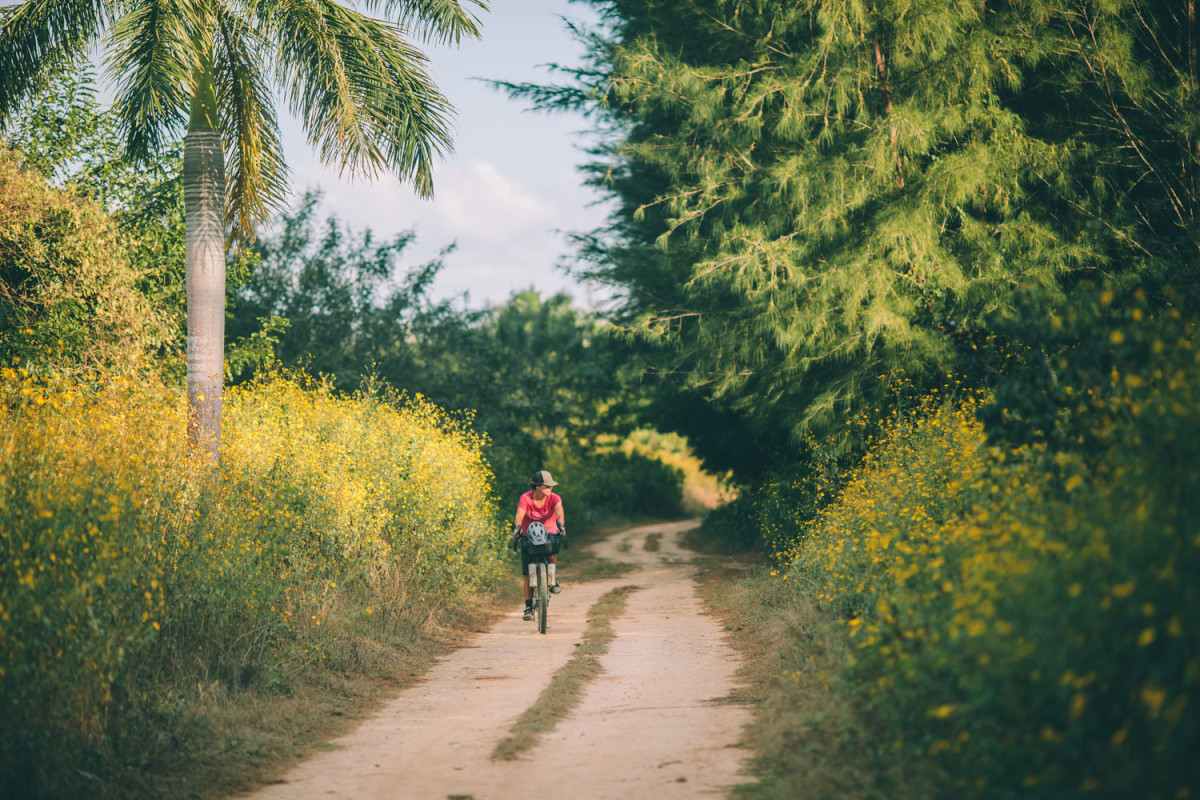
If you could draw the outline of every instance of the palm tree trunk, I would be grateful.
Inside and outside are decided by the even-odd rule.
[[[213,86],[212,66],[210,62],[198,69],[188,132],[185,139],[183,167],[186,239],[185,254],[188,335],[187,340],[188,439],[192,452],[205,455],[214,465],[220,458],[225,298],[224,160]]]

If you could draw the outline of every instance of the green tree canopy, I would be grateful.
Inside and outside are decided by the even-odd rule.
[[[352,174],[376,175],[381,167],[412,180],[421,194],[432,194],[432,166],[437,157],[450,149],[449,126],[451,107],[432,82],[425,57],[410,41],[456,42],[479,34],[478,20],[457,0],[434,3],[406,0],[366,3],[362,11],[333,3],[314,5],[283,0],[251,3],[128,3],[114,8],[89,0],[60,0],[56,2],[27,2],[0,8],[0,125],[6,122],[61,73],[79,71],[90,46],[102,42],[106,70],[115,78],[115,120],[126,154],[137,159],[155,159],[183,136],[194,94],[207,67],[219,110],[219,129],[230,166],[226,194],[229,221],[245,234],[282,207],[287,175],[277,125],[277,96],[296,117],[324,163]]]
[[[318,224],[319,193],[308,192],[294,210],[284,213],[274,234],[260,238],[253,246],[258,265],[243,285],[232,293],[228,331],[231,339],[256,335],[262,319],[285,319],[287,326],[275,346],[275,357],[285,365],[300,366],[331,376],[342,390],[357,388],[364,374],[372,372],[388,377],[410,374],[418,346],[414,333],[416,325],[453,315],[455,310],[448,301],[435,302],[428,296],[429,285],[442,266],[441,259],[402,270],[398,262],[414,236],[405,232],[385,241],[378,241],[370,230],[357,235],[334,216]]]
[[[586,275],[619,288],[621,319],[646,345],[648,367],[668,389],[704,401],[715,415],[733,416],[742,445],[697,446],[733,464],[814,433],[821,446],[844,447],[847,418],[886,400],[903,380],[923,384],[989,361],[978,357],[996,320],[1020,318],[1020,296],[1036,293],[1051,308],[1062,306],[1079,276],[1131,275],[1193,263],[1196,253],[1196,25],[1165,3],[1124,0],[1051,6],[1035,1],[930,3],[806,0],[594,0],[606,23],[586,37],[590,57],[560,86],[509,86],[542,107],[589,111],[610,133],[591,168],[591,180],[618,201],[610,226],[585,240]]]
[[[431,196],[433,159],[450,149],[448,103],[430,79],[424,58],[411,39],[453,41],[479,34],[478,21],[458,0],[392,0],[367,4],[366,12],[381,11],[388,19],[378,19],[353,7],[332,2],[315,5],[293,0],[224,3],[205,1],[164,4],[139,0],[115,5],[83,0],[32,1],[0,8],[0,128],[55,76],[76,67],[95,43],[103,44],[106,69],[116,83],[114,106],[127,155],[135,159],[156,159],[187,125],[182,163],[186,238],[188,442],[215,463],[219,461],[224,360],[225,242],[252,238],[254,226],[282,205],[287,177],[275,110],[276,95],[284,97],[324,162],[348,173],[373,176],[384,170],[413,181],[419,194]]]
[[[147,352],[171,339],[168,315],[151,303],[140,289],[141,273],[129,263],[125,238],[117,224],[95,201],[77,197],[73,193],[47,185],[40,173],[21,168],[17,153],[0,147],[0,359],[6,368],[16,366],[39,370],[53,364],[56,369],[125,368],[142,362]]]

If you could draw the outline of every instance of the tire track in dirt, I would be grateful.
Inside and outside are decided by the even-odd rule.
[[[592,547],[601,557],[639,565],[638,572],[618,579],[572,586],[564,570],[564,592],[553,597],[547,635],[537,634],[533,623],[521,620],[519,609],[465,646],[439,661],[420,684],[404,692],[350,734],[330,744],[333,749],[299,764],[278,783],[254,793],[253,800],[302,800],[324,798],[363,800],[523,799],[531,796],[583,800],[719,796],[737,782],[745,751],[736,747],[742,725],[750,720],[746,708],[722,702],[736,686],[737,655],[725,644],[722,625],[705,614],[696,592],[690,553],[679,546],[678,537],[696,522],[647,526],[619,533]],[[639,585],[623,615],[612,621],[615,638],[601,661],[605,672],[588,686],[577,709],[540,743],[512,762],[490,760],[492,749],[572,654],[586,627],[586,612],[602,594],[620,585]],[[646,535],[662,534],[657,552],[643,549]]]

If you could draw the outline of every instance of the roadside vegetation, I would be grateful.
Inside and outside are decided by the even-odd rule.
[[[984,422],[1011,416],[994,396],[961,391],[931,395],[924,403],[885,421],[860,463],[831,483],[772,485],[742,509],[772,557],[756,576],[714,595],[714,603],[748,629],[743,642],[759,666],[754,681],[761,710],[750,740],[757,746],[760,782],[743,788],[745,797],[931,797],[967,792],[976,797],[1191,796],[1197,789],[1195,703],[1200,545],[1196,524],[1200,475],[1191,456],[1200,389],[1196,327],[1170,311],[1155,318],[1137,300],[1119,310],[1106,339],[1121,344],[1102,364],[1064,363],[1063,375],[1082,379],[1062,391],[1077,400],[1058,420],[1052,440],[1077,431],[1073,447],[1007,443]],[[778,502],[808,488],[810,501],[781,516]],[[750,596],[765,599],[760,609],[746,608]]]
[[[127,760],[156,764],[190,756],[204,686],[288,696],[307,671],[353,672],[380,668],[372,652],[388,642],[421,642],[420,635],[495,584],[502,566],[487,468],[476,439],[427,403],[402,403],[385,395],[334,396],[328,389],[280,376],[239,388],[227,399],[227,454],[215,475],[181,457],[184,407],[178,393],[144,376],[88,386],[4,369],[2,384],[4,475],[0,650],[0,698],[9,724],[2,748],[5,784],[19,796],[65,795],[89,785],[80,774],[94,776],[89,796],[105,796]]]
[[[311,197],[258,242],[229,257],[229,332],[221,462],[214,468],[189,456],[184,375],[182,190],[172,171],[122,160],[111,113],[97,105],[87,72],[62,78],[8,130],[19,150],[0,149],[0,510],[0,707],[7,722],[0,740],[0,794],[24,797],[221,797],[269,777],[420,673],[436,655],[503,608],[521,603],[506,541],[517,494],[540,466],[554,470],[568,503],[573,538],[649,512],[636,485],[654,489],[653,514],[678,514],[681,473],[656,458],[624,447],[638,399],[624,390],[619,343],[605,338],[602,321],[561,296],[545,299],[530,291],[497,308],[478,311],[427,296],[440,262],[402,269],[399,259],[410,236],[381,244],[330,219],[318,235]]]

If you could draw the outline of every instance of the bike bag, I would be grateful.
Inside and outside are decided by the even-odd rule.
[[[531,544],[527,539],[523,540],[523,552],[528,556],[542,556],[555,555],[559,552],[560,546],[560,537],[555,535],[551,535],[546,542],[536,545]]]
[[[545,556],[557,554],[559,550],[560,536],[549,534],[543,524],[539,522],[532,522],[528,527],[522,541],[523,552],[528,556]]]

